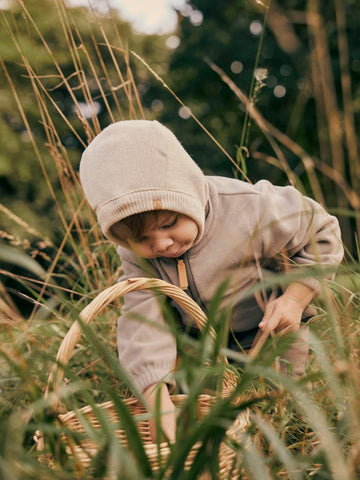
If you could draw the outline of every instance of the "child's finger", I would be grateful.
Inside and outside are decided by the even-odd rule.
[[[258,326],[260,327],[258,328],[264,329],[268,327],[269,321],[274,312],[274,308],[272,304],[270,303],[266,306],[263,317],[261,321]]]
[[[266,318],[263,318],[259,325],[259,329],[260,328],[265,331],[265,330],[271,333],[275,332],[277,328],[281,321],[281,317],[278,315],[272,315]]]
[[[265,311],[264,315],[260,323],[259,324],[259,328],[263,329],[261,330],[266,330],[272,333],[274,332],[280,323],[282,319],[282,315],[281,314],[275,307],[275,305],[269,304]]]

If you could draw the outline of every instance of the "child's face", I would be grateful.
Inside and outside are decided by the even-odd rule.
[[[155,258],[160,257],[175,258],[182,255],[193,246],[194,242],[198,235],[198,229],[197,225],[193,220],[186,216],[175,212],[169,216],[169,211],[163,214],[161,212],[156,227],[145,229],[142,236],[136,239],[126,235],[126,227],[120,224],[116,224],[112,227],[112,231],[127,242],[129,249],[138,255],[144,258]]]

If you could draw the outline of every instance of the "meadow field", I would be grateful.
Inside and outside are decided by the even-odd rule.
[[[99,12],[90,10],[88,24],[61,0],[54,0],[52,9],[67,53],[59,52],[51,31],[38,21],[25,2],[15,1],[12,8],[1,10],[2,35],[12,47],[1,52],[3,121],[0,127],[8,143],[24,142],[24,159],[17,154],[11,164],[24,162],[29,175],[47,195],[39,215],[35,205],[1,202],[0,253],[0,478],[6,480],[141,479],[279,479],[354,480],[360,477],[360,268],[359,252],[360,208],[357,102],[351,90],[348,43],[342,2],[331,2],[338,19],[334,27],[339,42],[337,70],[332,72],[320,16],[315,10],[317,1],[305,1],[311,38],[310,63],[314,101],[321,111],[316,120],[323,151],[330,151],[331,164],[316,156],[269,119],[260,106],[267,79],[259,58],[267,38],[259,38],[252,77],[247,93],[211,57],[205,60],[207,67],[242,107],[239,123],[239,145],[231,151],[223,146],[211,129],[168,83],[164,69],[146,55],[145,42],[133,50],[111,16],[105,19]],[[122,303],[121,295],[100,311],[88,326],[80,319],[80,337],[66,366],[55,360],[62,340],[85,307],[99,294],[116,283],[121,273],[121,263],[113,245],[102,236],[94,215],[82,194],[77,171],[82,148],[108,123],[122,119],[155,117],[142,105],[142,84],[151,81],[190,115],[188,120],[231,166],[236,177],[248,179],[251,161],[280,172],[284,183],[291,183],[341,217],[346,255],[332,283],[323,281],[325,271],[314,269],[313,275],[320,280],[323,290],[314,303],[317,313],[310,323],[310,360],[305,377],[295,380],[278,372],[277,358],[293,340],[291,335],[270,337],[255,356],[228,351],[223,326],[228,314],[220,308],[224,285],[220,285],[207,313],[208,325],[196,341],[177,328],[170,310],[167,315],[168,326],[177,338],[179,361],[175,376],[186,398],[179,411],[179,426],[175,443],[168,445],[168,455],[156,469],[138,433],[137,424],[147,419],[149,414],[132,415],[127,404],[135,389],[118,360],[116,349],[116,322]],[[94,428],[85,415],[78,414],[83,430],[71,430],[57,415],[91,405],[99,429]],[[97,448],[88,452],[85,465],[74,452],[74,445],[88,437]],[[232,454],[228,473],[219,473],[219,451],[225,443]],[[204,393],[213,395],[213,402],[204,415],[198,415],[198,401]],[[257,1],[265,33],[272,5]],[[112,400],[117,417],[116,423],[98,405]],[[233,438],[227,433],[238,417],[247,420]],[[65,374],[61,382],[47,381],[55,365]],[[226,396],[221,394],[229,371],[236,383]],[[299,274],[285,273],[276,278],[276,284],[301,278]],[[116,430],[120,428],[127,434],[128,446],[119,441]],[[195,445],[199,449],[186,469],[185,459]],[[253,131],[263,139],[259,148],[250,143]],[[332,88],[331,75],[338,76],[340,94]],[[36,43],[37,55],[31,49]]]

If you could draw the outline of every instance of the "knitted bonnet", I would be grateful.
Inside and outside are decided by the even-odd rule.
[[[96,213],[98,221],[105,236],[119,245],[126,246],[122,240],[114,235],[110,229],[113,224],[131,215],[152,210],[169,210],[186,215],[196,222],[199,230],[195,243],[199,241],[204,230],[205,210],[208,199],[208,187],[205,177],[200,169],[190,157],[172,132],[157,121],[129,120],[111,124],[95,137],[85,150],[80,163],[80,178],[84,192],[91,206]]]

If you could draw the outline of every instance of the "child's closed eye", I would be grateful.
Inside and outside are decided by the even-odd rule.
[[[177,223],[178,217],[176,216],[168,222],[160,227],[165,229],[173,227]]]

